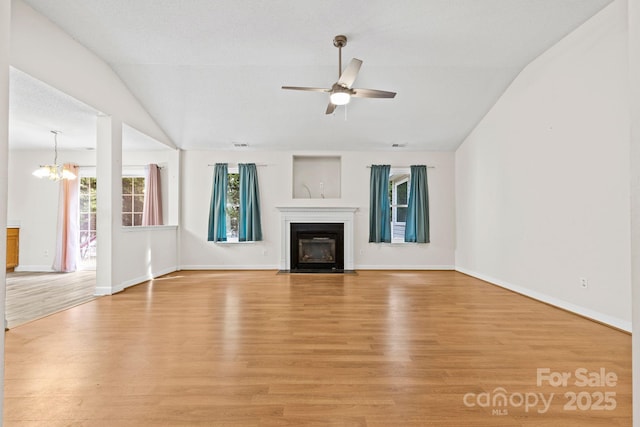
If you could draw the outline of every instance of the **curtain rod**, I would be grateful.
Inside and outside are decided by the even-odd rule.
[[[261,163],[260,163],[256,163],[256,166],[259,167],[265,167],[269,165]],[[237,163],[227,163],[228,166],[236,166],[239,164]],[[209,167],[215,166],[215,164],[208,164]],[[223,163],[225,162],[220,162]]]
[[[389,167],[393,168],[402,169],[408,169],[411,167],[409,166],[398,166],[392,165]],[[428,169],[434,169],[437,167],[433,166],[427,166]],[[371,168],[371,165],[367,165],[366,168]]]
[[[122,165],[123,168],[136,168],[145,167],[149,165]],[[95,168],[98,166],[94,165],[77,165],[78,167],[85,168]],[[164,169],[166,167],[158,165],[159,170],[160,169]]]

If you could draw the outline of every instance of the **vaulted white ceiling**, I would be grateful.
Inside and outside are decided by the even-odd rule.
[[[309,0],[134,0],[26,0],[29,4],[109,63],[172,140],[183,149],[231,149],[234,143],[247,143],[252,149],[335,150],[368,150],[391,149],[391,144],[405,144],[409,150],[454,150],[500,96],[525,65],[593,15],[612,0],[424,0],[406,1],[368,0],[319,1]],[[343,50],[344,63],[354,56],[364,61],[354,86],[398,92],[395,99],[355,99],[328,117],[324,113],[329,98],[324,93],[282,91],[281,85],[330,87],[338,78],[338,51],[331,42],[336,34],[346,34],[349,43]],[[18,99],[30,90],[18,87],[28,79],[12,72],[12,112],[20,105],[20,127],[32,119],[46,121],[43,110],[30,116],[28,104],[38,103]],[[72,101],[47,101],[64,121],[64,111],[85,115]],[[18,130],[13,119],[12,134]]]

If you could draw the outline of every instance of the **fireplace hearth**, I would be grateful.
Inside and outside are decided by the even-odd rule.
[[[291,223],[290,264],[290,272],[344,272],[344,223]]]

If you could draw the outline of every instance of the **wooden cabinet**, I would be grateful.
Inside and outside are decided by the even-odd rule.
[[[14,271],[15,266],[18,266],[19,260],[19,228],[7,228],[7,232],[6,265],[7,271]]]

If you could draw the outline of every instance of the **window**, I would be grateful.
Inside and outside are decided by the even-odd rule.
[[[408,205],[409,183],[409,175],[408,171],[396,169],[392,169],[390,173],[389,184],[389,192],[391,211],[391,233],[392,243],[400,243],[404,241]]]
[[[142,223],[142,218],[144,202],[145,178],[140,176],[122,176],[122,226],[140,226]]]
[[[214,164],[213,181],[209,210],[209,217],[207,233],[207,241],[218,242],[249,242],[262,240],[258,183],[256,167],[254,163],[238,164],[237,168],[230,169],[227,163],[218,163]]]
[[[228,173],[227,192],[226,215],[226,225],[227,241],[238,241],[239,235],[239,218],[240,200],[239,196],[240,188],[240,180],[238,170],[233,170]]]
[[[96,253],[96,223],[97,218],[96,214],[97,210],[96,181],[96,177],[80,177],[80,184],[79,207],[79,238],[80,260],[83,266],[95,265]]]

